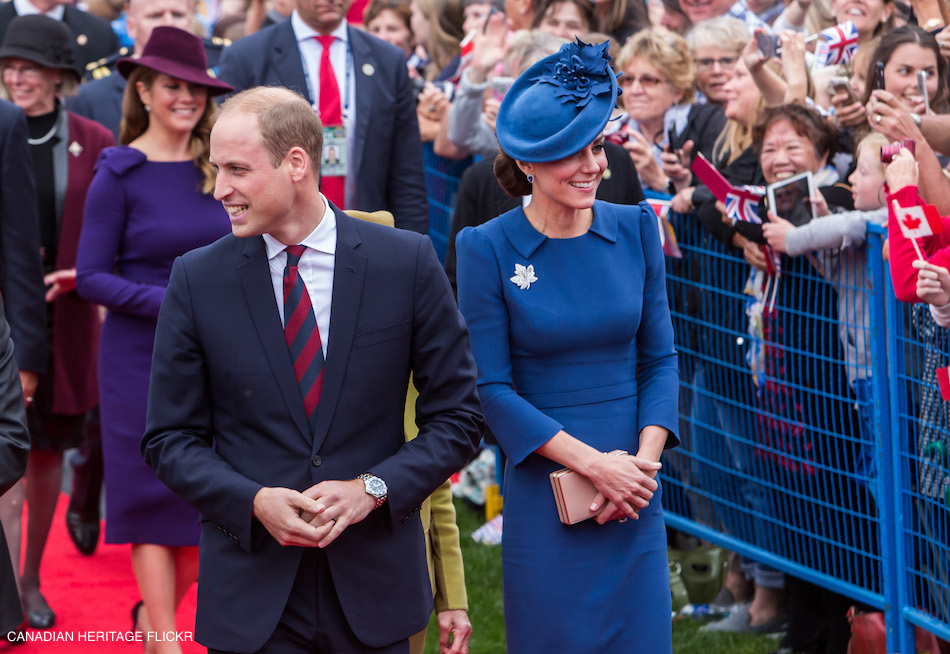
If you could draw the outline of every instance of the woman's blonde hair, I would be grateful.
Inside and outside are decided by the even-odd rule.
[[[685,38],[688,46],[693,54],[700,48],[716,48],[741,52],[752,37],[744,21],[728,16],[720,16],[711,19],[700,21],[687,33]]]
[[[876,132],[872,132],[860,140],[857,144],[854,151],[855,162],[863,148],[872,148],[874,151],[874,159],[878,162],[882,176],[886,165],[881,160],[881,154],[882,148],[890,143],[889,139],[882,134]]]
[[[464,8],[461,0],[415,0],[420,10],[429,23],[428,32],[428,42],[424,45],[432,61],[426,75],[430,81],[449,64],[454,57],[460,53],[460,43],[464,36],[462,29],[464,18]]]
[[[683,37],[662,28],[646,28],[634,34],[621,49],[617,57],[617,69],[622,70],[628,67],[635,59],[644,58],[663,74],[678,93],[682,93],[682,103],[691,103],[694,99],[695,66],[692,55]]]
[[[750,109],[748,121],[745,125],[733,119],[728,120],[725,127],[716,139],[713,149],[713,161],[720,162],[724,165],[732,164],[741,154],[753,144],[752,133],[752,128],[767,107],[763,96],[759,94]],[[774,60],[770,60],[764,64],[784,79],[784,75],[780,63]]]
[[[148,129],[150,116],[137,90],[138,81],[142,83],[146,89],[151,89],[154,82],[160,73],[153,69],[143,66],[137,66],[129,75],[123,98],[122,115],[120,126],[119,144],[127,145],[141,136]],[[209,94],[201,117],[192,132],[190,147],[194,164],[202,174],[201,193],[210,194],[214,191],[215,174],[209,160],[211,130],[215,105]]]

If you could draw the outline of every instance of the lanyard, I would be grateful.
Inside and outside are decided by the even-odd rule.
[[[346,43],[345,64],[345,81],[342,93],[343,99],[343,121],[345,126],[349,121],[350,91],[350,81],[353,63],[348,39]],[[319,114],[319,99],[314,90],[307,63],[304,59],[304,53],[301,51],[302,66],[309,95],[313,100],[312,106],[315,112]],[[322,58],[322,50],[320,55]]]

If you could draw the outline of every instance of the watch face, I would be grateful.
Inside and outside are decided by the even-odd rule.
[[[363,478],[366,489],[367,492],[377,498],[381,497],[387,494],[387,488],[385,482],[377,477],[368,475]]]

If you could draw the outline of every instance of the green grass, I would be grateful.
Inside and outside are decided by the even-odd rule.
[[[470,646],[470,654],[506,654],[502,599],[501,546],[489,547],[471,540],[471,533],[484,523],[484,512],[456,498],[455,505],[457,510],[469,603],[469,616],[474,628]],[[698,633],[698,629],[704,622],[686,617],[673,622],[673,650],[675,654],[767,654],[778,647],[777,640],[764,637]],[[427,635],[425,654],[438,654],[438,628],[433,617]],[[550,654],[572,654],[567,652]]]

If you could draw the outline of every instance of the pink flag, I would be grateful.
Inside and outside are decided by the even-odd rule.
[[[942,398],[946,401],[950,400],[950,369],[944,367],[936,370],[938,385]]]
[[[694,160],[691,169],[697,176],[710,190],[717,199],[725,204],[728,217],[745,222],[760,223],[757,211],[758,203],[765,194],[765,189],[760,186],[743,185],[738,187],[730,184],[720,172],[700,153]]]

